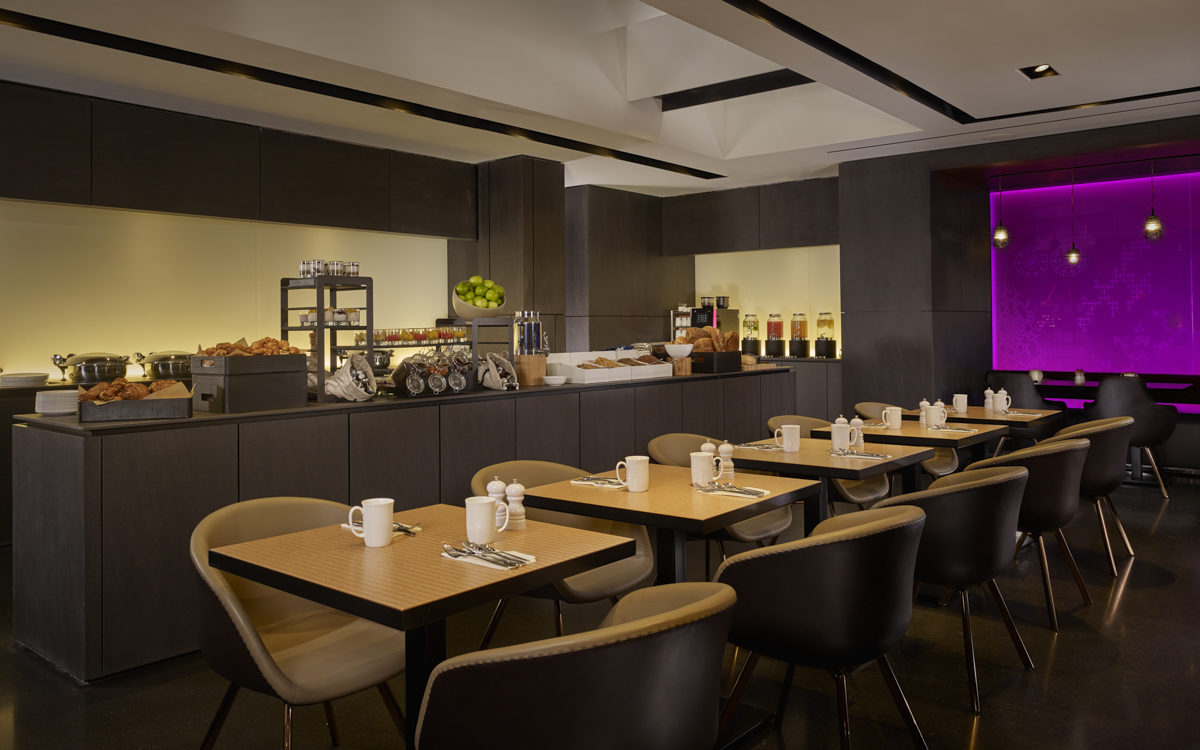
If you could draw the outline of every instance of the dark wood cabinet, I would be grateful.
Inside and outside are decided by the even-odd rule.
[[[764,377],[740,377],[721,381],[724,391],[725,430],[723,436],[725,440],[736,443],[760,439],[766,434],[765,420],[762,416],[761,405],[761,382]]]
[[[387,231],[391,224],[389,151],[280,131],[263,129],[261,133],[261,219],[269,221]]]
[[[574,466],[580,466],[580,444],[579,393],[565,393],[554,395],[526,396],[515,400],[515,458],[523,460],[544,460]]]
[[[681,385],[682,403],[682,431],[706,436],[714,439],[723,437],[725,433],[725,394],[721,380],[706,380],[702,381],[685,382]]]
[[[348,497],[348,439],[347,414],[328,415],[245,423],[238,425],[239,479],[239,499],[275,496],[304,496],[346,502]]]
[[[0,82],[0,145],[0,197],[81,204],[88,204],[91,196],[91,100],[85,97],[12,83]]]
[[[636,451],[634,434],[635,398],[633,389],[622,388],[581,393],[579,414],[580,426],[580,467],[589,472],[600,472],[612,469],[617,462]]]
[[[760,383],[761,409],[761,420],[758,437],[766,437],[768,432],[766,424],[767,420],[774,416],[789,414],[796,414],[796,397],[795,380],[792,373],[785,369],[776,374],[765,375],[759,378]]]
[[[423,506],[439,502],[440,470],[438,409],[434,406],[349,414],[349,502],[354,505],[369,497],[394,497],[396,510]]]
[[[704,253],[749,250],[759,248],[759,195],[757,186],[669,197],[664,199],[662,205],[663,252],[667,255],[691,255]]]
[[[781,183],[759,186],[759,247],[764,249],[838,244],[838,196],[837,177]]]
[[[390,155],[390,231],[402,233],[474,240],[477,236],[477,204],[476,169],[475,165],[420,155],[392,151]]]
[[[683,431],[683,417],[682,386],[676,383],[640,386],[635,387],[634,450],[639,454],[645,454],[650,440],[663,434]]]
[[[96,205],[248,219],[259,218],[259,128],[247,125],[103,100],[94,100],[92,136],[92,202]]]
[[[513,399],[493,400],[483,400],[440,406],[441,502],[461,505],[465,498],[474,494],[471,490],[471,479],[478,470],[488,465],[515,459],[515,408]]]

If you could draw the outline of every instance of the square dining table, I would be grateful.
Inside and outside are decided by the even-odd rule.
[[[891,457],[883,460],[837,456],[831,454],[831,440],[814,438],[800,438],[799,450],[794,453],[784,453],[771,438],[735,447],[733,455],[735,467],[775,472],[785,476],[813,478],[820,482],[820,497],[818,501],[805,504],[804,528],[806,534],[810,534],[817,524],[828,516],[828,502],[831,496],[831,480],[836,479],[860,480],[881,474],[893,472],[910,473],[904,480],[904,486],[915,490],[915,468],[918,463],[934,456],[933,448],[917,446],[896,446],[880,452]]]
[[[1008,434],[1007,424],[969,423],[955,421],[946,423],[942,428],[931,429],[915,420],[902,419],[899,429],[891,429],[876,423],[869,423],[863,429],[864,442],[894,445],[914,445],[958,449],[971,448],[971,461],[982,459],[988,442]],[[812,436],[831,438],[830,428],[812,429]]]
[[[210,549],[209,564],[216,568],[404,632],[406,652],[405,691],[406,720],[411,731],[415,727],[426,685],[433,668],[446,657],[445,617],[474,606],[519,594],[561,579],[632,555],[637,547],[632,539],[530,520],[524,530],[499,532],[494,547],[534,555],[537,561],[512,570],[493,569],[442,556],[443,541],[459,546],[465,535],[465,508],[448,505],[431,505],[395,513],[395,520],[423,528],[414,536],[396,535],[389,546],[368,549],[362,540],[339,526],[322,527]]]
[[[655,529],[657,576],[658,583],[685,581],[685,534],[708,535],[732,524],[799,501],[804,501],[806,506],[819,495],[818,482],[784,477],[753,475],[737,475],[735,484],[767,490],[768,495],[757,498],[703,494],[692,486],[690,468],[651,464],[649,488],[646,492],[632,493],[623,488],[616,489],[574,484],[569,480],[527,488],[524,502],[527,506],[648,526]],[[612,477],[612,471],[597,476]]]
[[[947,406],[948,419],[958,422],[976,424],[1011,425],[1021,427],[1036,427],[1064,418],[1064,411],[1051,409],[1038,410],[1028,409],[1011,409],[1005,412],[988,409],[980,406],[968,405],[965,412],[955,411],[951,406]],[[920,421],[920,409],[910,409],[901,411],[902,419]]]

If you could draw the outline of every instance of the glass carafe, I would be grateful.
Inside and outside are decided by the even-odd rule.
[[[743,319],[743,330],[742,339],[748,339],[755,340],[759,339],[759,322],[756,314],[752,313],[747,313]]]
[[[783,326],[781,315],[777,313],[771,313],[768,318],[767,327],[768,339],[773,340],[782,340]]]
[[[800,339],[808,339],[808,326],[806,316],[803,312],[793,313],[791,321],[790,333],[793,340]]]
[[[818,314],[817,326],[818,338],[826,338],[830,339],[835,338],[834,323],[834,319],[831,312],[822,312]]]

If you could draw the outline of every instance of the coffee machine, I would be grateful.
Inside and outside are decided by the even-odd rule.
[[[716,305],[717,299],[722,300],[727,304],[729,298],[701,297],[701,307],[691,308],[691,326],[700,328],[711,326],[718,329],[721,333],[727,335],[731,332],[739,333],[740,315],[739,310]]]

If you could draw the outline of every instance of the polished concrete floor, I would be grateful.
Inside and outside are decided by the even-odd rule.
[[[978,717],[969,710],[958,605],[937,608],[938,590],[925,589],[905,639],[890,659],[931,748],[1027,749],[1140,748],[1199,748],[1200,740],[1200,649],[1196,644],[1200,606],[1200,483],[1176,478],[1170,504],[1163,504],[1155,488],[1125,486],[1114,496],[1138,556],[1132,560],[1118,553],[1119,578],[1110,577],[1091,505],[1084,506],[1066,531],[1095,602],[1085,607],[1056,546],[1048,546],[1062,630],[1057,635],[1048,630],[1036,556],[1030,548],[998,579],[1037,668],[1024,672],[997,615],[981,590],[971,595],[983,711]],[[85,686],[78,685],[11,641],[11,559],[6,547],[0,552],[0,748],[27,750],[47,748],[197,748],[225,687],[196,653]],[[833,682],[826,673],[798,668],[781,730],[765,730],[744,742],[744,748],[832,748],[838,746]],[[908,736],[874,664],[855,672],[849,680],[853,737],[857,748],[910,748]],[[283,715],[279,702],[242,691],[217,748],[278,748]],[[336,703],[343,748],[392,748],[402,745],[376,693],[368,691]],[[550,611],[545,601],[517,600],[500,627],[496,645],[552,635]],[[489,611],[482,607],[451,619],[448,638],[451,652],[468,651],[479,637]],[[328,748],[322,710],[310,707],[296,710],[295,747]],[[774,707],[784,666],[764,659],[747,694],[748,703]],[[567,629],[591,628],[604,615],[606,605],[567,608]],[[538,708],[511,697],[514,712],[535,716]],[[703,554],[694,546],[690,559],[698,564]]]

